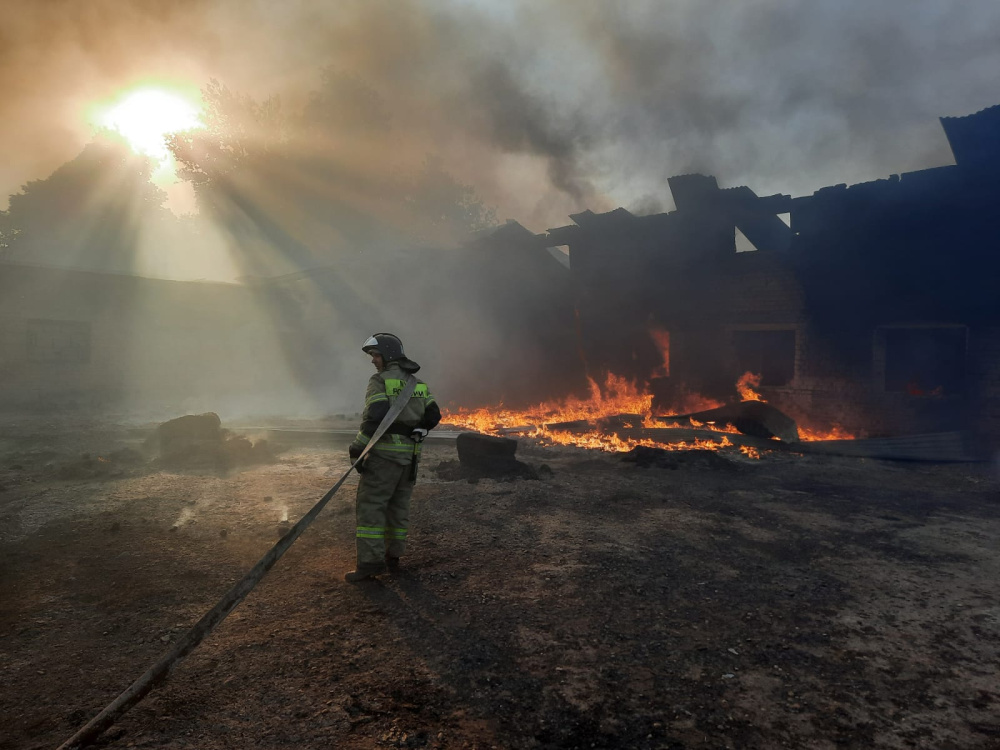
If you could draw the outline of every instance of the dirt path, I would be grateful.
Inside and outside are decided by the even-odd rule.
[[[241,607],[156,691],[124,718],[101,742],[111,748],[744,748],[998,748],[1000,736],[1000,482],[982,465],[928,466],[771,454],[756,462],[738,456],[716,468],[682,460],[676,470],[637,467],[616,456],[521,444],[521,460],[553,469],[539,481],[441,481],[432,469],[455,458],[453,445],[431,443],[415,496],[411,553],[401,575],[356,587],[339,580],[353,562],[353,488],[347,486]],[[93,479],[57,479],[59,468],[78,460],[72,449],[31,445],[0,459],[0,749],[54,748],[125,688],[275,542],[284,518],[295,522],[346,468],[342,447],[295,448],[274,464],[224,476],[150,472],[134,466]]]

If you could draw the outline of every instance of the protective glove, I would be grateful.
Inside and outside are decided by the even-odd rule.
[[[414,428],[410,436],[415,442],[420,443],[425,439],[428,434],[429,430],[422,428]]]
[[[352,443],[349,447],[349,456],[352,463],[354,463],[361,455],[364,449],[363,447]],[[363,461],[354,467],[358,471],[359,475],[363,473]]]

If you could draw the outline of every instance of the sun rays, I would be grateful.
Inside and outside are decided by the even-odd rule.
[[[142,87],[126,94],[110,106],[100,111],[97,118],[100,125],[120,133],[136,153],[148,156],[160,163],[169,157],[166,139],[168,134],[195,129],[201,126],[200,106],[181,95],[156,87]]]

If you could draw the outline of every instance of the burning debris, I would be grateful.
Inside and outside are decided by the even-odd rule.
[[[589,399],[571,398],[559,402],[549,402],[521,411],[499,408],[459,411],[446,417],[449,423],[492,436],[520,434],[534,438],[545,444],[563,444],[614,452],[629,452],[641,447],[672,451],[733,449],[750,458],[760,458],[762,452],[786,444],[797,444],[800,440],[831,439],[829,433],[800,430],[795,420],[765,401],[754,389],[760,378],[747,371],[737,382],[736,389],[742,400],[728,405],[686,392],[678,403],[686,408],[697,403],[703,410],[684,413],[656,400],[648,387],[640,389],[623,378],[609,374],[602,389],[591,378]],[[851,437],[842,433],[837,437]]]
[[[719,451],[714,450],[698,449],[677,451],[643,446],[638,446],[622,456],[622,461],[632,463],[641,468],[662,468],[674,470],[684,467],[699,468],[715,470],[734,470],[739,468],[739,464],[728,458]]]
[[[796,422],[776,408],[761,400],[748,400],[710,410],[676,417],[665,416],[655,418],[661,422],[678,422],[685,421],[694,426],[710,425],[711,427],[730,426],[740,433],[767,439],[777,439],[787,443],[799,443],[799,434]]]

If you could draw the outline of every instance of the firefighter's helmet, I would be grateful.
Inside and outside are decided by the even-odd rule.
[[[384,363],[405,359],[405,356],[401,340],[396,336],[390,333],[376,333],[369,337],[363,344],[362,349],[366,354],[379,353]]]

